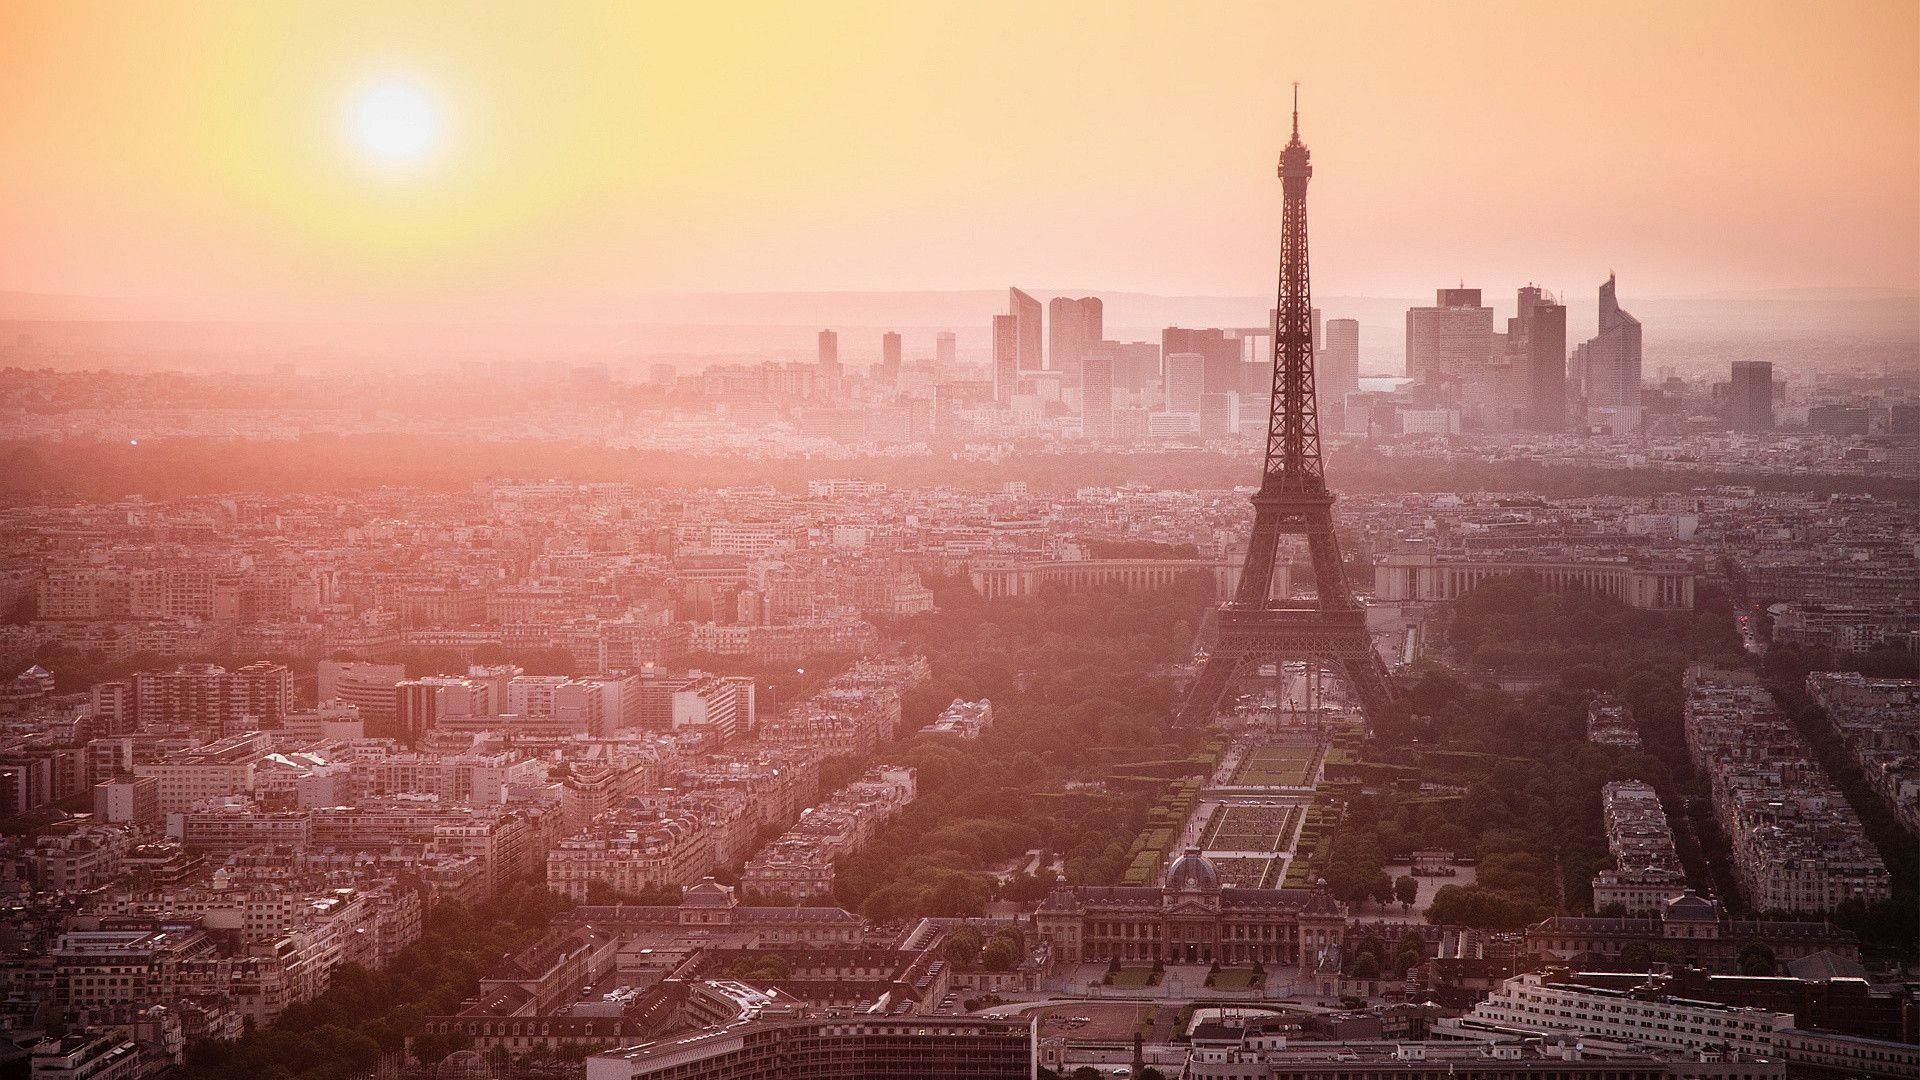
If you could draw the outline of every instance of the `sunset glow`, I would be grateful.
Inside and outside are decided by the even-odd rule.
[[[0,1071],[41,1080],[871,1080],[1483,1080],[1920,1075],[1920,232],[1920,0],[756,0],[0,1],[0,943]]]
[[[351,110],[351,130],[359,149],[371,160],[386,166],[416,165],[432,152],[440,135],[440,119],[436,104],[418,87],[398,80],[369,86],[358,95]]]
[[[481,295],[545,314],[595,296],[651,290],[988,287],[1010,273],[1042,285],[1220,295],[1254,291],[1269,275],[1278,208],[1265,184],[1295,78],[1317,126],[1316,161],[1340,183],[1319,210],[1328,254],[1315,273],[1331,287],[1361,295],[1419,296],[1433,278],[1476,280],[1525,264],[1565,288],[1609,267],[1623,234],[1648,238],[1617,271],[1653,292],[1915,281],[1920,232],[1911,197],[1920,150],[1920,7],[1864,1],[1845,19],[1808,18],[1796,3],[1580,6],[1377,4],[1316,7],[1310,39],[1287,33],[1291,4],[1208,4],[1170,16],[1156,7],[853,5],[791,5],[736,12],[609,6],[566,20],[539,6],[6,5],[0,24],[0,288],[323,312],[372,296],[400,311]]]

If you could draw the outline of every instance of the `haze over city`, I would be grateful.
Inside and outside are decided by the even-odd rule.
[[[9,4],[0,18],[1,290],[131,300],[152,316],[613,319],[640,293],[980,290],[1010,277],[1039,289],[1249,297],[1269,280],[1278,219],[1266,176],[1293,79],[1303,82],[1330,184],[1316,207],[1317,279],[1329,295],[1417,298],[1437,281],[1534,282],[1567,292],[1616,271],[1653,297],[1693,296],[1778,288],[1920,288],[1920,223],[1912,199],[1920,113],[1913,4],[1844,3],[1844,17],[1815,17],[1805,4],[1210,4],[1180,14],[1130,7],[1095,13],[1077,5],[859,5],[714,11],[597,7],[562,18],[532,7],[429,4],[332,8]]]
[[[1842,1080],[1920,1076],[1920,9],[1907,3],[1338,3],[153,5],[0,1],[0,1080]]]

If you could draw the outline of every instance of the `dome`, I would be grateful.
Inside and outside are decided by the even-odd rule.
[[[1189,847],[1168,868],[1165,889],[1177,891],[1198,890],[1216,891],[1220,886],[1217,868],[1213,862],[1200,853],[1199,848]]]

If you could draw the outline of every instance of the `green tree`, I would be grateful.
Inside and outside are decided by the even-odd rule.
[[[1395,961],[1396,969],[1402,971],[1417,967],[1425,961],[1425,943],[1421,935],[1413,931],[1408,931],[1401,939],[1396,948]]]
[[[1618,958],[1621,963],[1635,969],[1647,967],[1652,963],[1653,956],[1651,943],[1640,940],[1630,940],[1621,947]]]
[[[1751,976],[1770,976],[1776,974],[1778,965],[1777,956],[1771,948],[1762,942],[1751,942],[1742,948],[1739,954],[1738,963],[1741,974]]]
[[[987,970],[995,972],[1005,972],[1014,970],[1019,964],[1022,958],[1021,946],[1017,940],[1008,936],[996,935],[981,949],[980,964]]]
[[[980,964],[983,939],[979,931],[971,927],[963,926],[949,933],[943,947],[942,956],[956,969],[971,970]]]
[[[1383,869],[1374,874],[1368,889],[1368,898],[1383,905],[1392,901],[1395,895],[1393,880]]]
[[[1463,926],[1481,929],[1513,930],[1522,928],[1543,916],[1543,910],[1537,902],[1474,886],[1445,885],[1437,891],[1426,913],[1427,920],[1433,924]]]
[[[1400,875],[1394,879],[1393,886],[1394,897],[1402,906],[1405,911],[1417,898],[1419,890],[1419,881],[1411,875]]]
[[[412,1053],[416,1061],[425,1066],[437,1065],[447,1055],[470,1046],[470,1038],[461,1034],[426,1033],[418,1036],[412,1040]],[[204,1058],[205,1051],[196,1046],[195,1056]]]
[[[1329,891],[1338,899],[1357,906],[1365,903],[1374,893],[1378,877],[1384,873],[1385,858],[1376,842],[1364,833],[1348,832],[1336,843],[1325,875]]]
[[[637,893],[620,891],[612,887],[608,882],[598,879],[588,880],[584,902],[590,906],[605,906],[619,904],[646,906],[676,906],[682,899],[679,887],[671,884],[662,884],[647,886]]]
[[[451,1013],[474,992],[480,976],[506,954],[526,947],[546,931],[554,915],[571,905],[539,883],[512,882],[472,906],[446,900],[427,915],[420,939],[401,951],[380,973],[349,964],[335,970],[327,988],[315,997],[287,1008],[273,1024],[253,1028],[234,1042],[201,1041],[189,1047],[185,1062],[172,1075],[187,1080],[239,1080],[270,1076],[304,1080],[339,1080],[372,1072],[382,1052],[399,1050],[426,1015]],[[427,1065],[468,1044],[464,1038],[421,1034],[411,1045],[415,1059]]]
[[[764,984],[782,982],[791,978],[791,961],[781,953],[751,953],[738,957],[727,968],[727,977],[750,984]]]

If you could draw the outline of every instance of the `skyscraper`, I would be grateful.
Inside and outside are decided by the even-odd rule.
[[[1108,350],[1091,350],[1083,358],[1079,368],[1082,408],[1082,428],[1085,436],[1093,440],[1106,441],[1112,439],[1114,415],[1114,356]]]
[[[1359,363],[1359,322],[1353,319],[1331,319],[1324,324],[1324,344],[1316,364],[1317,389],[1323,411],[1338,411],[1346,394],[1358,391]]]
[[[1729,423],[1736,431],[1759,432],[1771,430],[1774,424],[1773,411],[1773,386],[1772,363],[1764,361],[1733,361],[1731,365],[1731,381],[1728,403]]]
[[[1429,387],[1458,386],[1472,367],[1487,364],[1493,348],[1493,315],[1491,307],[1482,305],[1480,289],[1457,288],[1437,290],[1435,306],[1409,308],[1406,318],[1406,375]]]
[[[1576,350],[1575,368],[1580,378],[1582,394],[1587,408],[1603,408],[1638,405],[1641,401],[1642,362],[1642,329],[1639,321],[1619,308],[1614,274],[1599,289],[1598,334]]]
[[[133,696],[137,729],[148,731],[169,731],[206,723],[226,735],[250,728],[278,728],[292,705],[292,678],[287,666],[259,660],[235,670],[205,663],[181,664],[168,671],[140,672],[133,677]]]
[[[1243,359],[1240,364],[1240,383],[1238,392],[1244,402],[1253,403],[1263,401],[1270,396],[1272,381],[1272,366],[1270,357],[1265,358]]]
[[[1540,288],[1530,285],[1517,291],[1516,317],[1509,324],[1508,347],[1527,389],[1524,421],[1527,426],[1540,431],[1559,431],[1565,429],[1567,391],[1566,308]]]
[[[935,357],[937,376],[942,379],[951,377],[952,371],[957,362],[957,335],[951,331],[941,331],[936,336],[936,352]]]
[[[1009,315],[1014,319],[1017,367],[1021,371],[1041,370],[1044,366],[1042,339],[1042,307],[1038,301],[1017,288],[1009,288]]]
[[[818,333],[817,362],[823,368],[832,368],[837,369],[839,363],[837,341],[837,333],[829,329],[823,329]]]
[[[1055,297],[1048,304],[1050,368],[1070,375],[1078,372],[1088,350],[1103,339],[1103,303],[1098,297],[1071,298]]]
[[[897,375],[902,363],[902,338],[898,332],[888,331],[883,334],[881,368],[891,375]]]
[[[1165,356],[1166,369],[1165,390],[1167,411],[1178,413],[1198,413],[1201,396],[1207,392],[1205,379],[1206,359],[1202,354],[1191,352],[1178,352]]]
[[[1113,386],[1116,394],[1138,395],[1161,385],[1161,347],[1155,342],[1123,342],[1103,340],[1094,343],[1088,348],[1087,356],[1103,356],[1112,360]]]
[[[1244,347],[1240,338],[1228,336],[1224,330],[1216,328],[1194,329],[1167,326],[1162,333],[1162,354],[1169,364],[1169,385],[1171,385],[1171,358],[1176,355],[1193,354],[1202,358],[1202,393],[1235,393],[1241,389],[1241,364]]]
[[[994,402],[1003,408],[1010,405],[1019,379],[1019,322],[1016,315],[994,315],[992,326],[992,367]]]
[[[1198,402],[1198,431],[1203,438],[1214,439],[1222,438],[1239,430],[1239,396],[1237,392],[1222,393],[1203,393]]]

